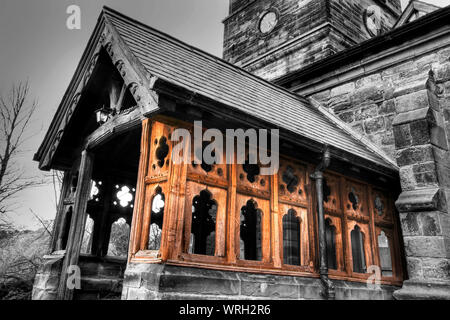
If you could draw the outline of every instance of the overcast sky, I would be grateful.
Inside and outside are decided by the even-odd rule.
[[[172,35],[186,42],[218,56],[222,55],[223,26],[221,22],[228,14],[228,0],[100,0],[1,0],[0,11],[0,92],[6,92],[13,82],[28,79],[32,90],[31,95],[38,100],[39,106],[30,129],[34,136],[25,144],[26,151],[20,159],[25,171],[30,175],[42,175],[32,158],[44,136],[54,114],[71,79],[103,5],[105,5]],[[30,208],[45,219],[53,219],[55,215],[54,191],[51,185],[21,193],[17,200],[20,205],[12,216],[13,223],[28,228],[36,228],[40,225],[29,212]],[[81,30],[70,30],[66,29],[67,7],[74,4],[81,8]],[[428,2],[443,6],[450,5],[450,0],[426,0]],[[409,0],[402,0],[404,6]]]

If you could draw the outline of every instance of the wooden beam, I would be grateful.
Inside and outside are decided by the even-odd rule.
[[[109,141],[113,138],[123,133],[134,129],[138,127],[143,119],[143,117],[139,109],[135,108],[129,112],[117,115],[101,126],[86,138],[84,148],[87,149],[91,149],[99,146]]]
[[[142,222],[143,211],[145,203],[146,184],[145,179],[147,175],[150,155],[150,144],[152,124],[150,119],[144,119],[142,122],[142,130],[140,152],[140,160],[139,165],[134,207],[131,231],[130,234],[130,242],[128,258],[129,261],[140,248],[140,237]]]
[[[60,279],[58,291],[58,300],[71,300],[73,296],[73,289],[69,289],[67,285],[68,275],[67,273],[69,266],[76,266],[78,263],[87,215],[86,213],[87,203],[89,199],[91,187],[91,178],[94,159],[94,155],[85,149],[82,154],[77,187],[75,197],[75,203],[71,223],[68,242]]]
[[[49,253],[50,253],[56,250],[60,250],[60,248],[57,248],[58,244],[58,240],[61,236],[64,225],[64,218],[65,212],[64,199],[66,196],[67,192],[70,188],[71,184],[71,175],[69,171],[65,171],[58,204],[56,216],[54,224],[52,233],[52,237],[49,249]]]
[[[236,228],[240,227],[236,222],[235,216],[236,214],[236,201],[237,195],[236,191],[237,187],[237,168],[236,161],[232,161],[234,162],[229,166],[230,171],[229,176],[228,196],[227,203],[227,207],[228,211],[227,218],[227,224],[228,228],[226,244],[227,248],[226,252],[227,256],[227,262],[231,264],[235,264],[237,259],[236,248]]]
[[[271,231],[272,254],[272,259],[273,263],[276,268],[281,268],[282,266],[280,250],[280,223],[279,225],[280,220],[279,209],[278,188],[279,184],[278,179],[278,172],[270,177],[271,187],[271,197],[270,201],[271,207],[271,225],[272,233]]]

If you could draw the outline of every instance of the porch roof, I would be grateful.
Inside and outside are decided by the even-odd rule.
[[[121,14],[105,6],[99,19],[99,23],[104,23],[115,29],[134,57],[137,63],[144,67],[146,71],[154,77],[198,95],[214,101],[239,112],[272,125],[274,129],[278,128],[321,144],[328,145],[342,153],[351,155],[351,159],[358,158],[363,159],[389,170],[398,170],[395,162],[376,146],[369,143],[347,126],[339,119],[314,103],[283,88],[249,73],[244,70],[221,59],[182,42],[170,36]],[[37,160],[40,158],[38,151]]]
[[[366,145],[357,138],[357,134],[353,134],[336,124],[337,119],[331,119],[321,110],[313,106],[308,100],[249,73],[244,70],[225,61],[184,43],[170,36],[129,18],[106,7],[104,11],[108,22],[112,24],[135,56],[150,74],[171,83],[221,103],[272,124],[276,128],[283,128],[320,143],[326,144],[390,168],[396,167],[391,160],[380,151]]]

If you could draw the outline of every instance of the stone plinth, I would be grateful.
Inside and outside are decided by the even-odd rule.
[[[277,300],[316,300],[323,299],[321,295],[321,284],[319,279],[313,278],[248,273],[227,271],[210,270],[206,269],[175,266],[163,264],[128,264],[123,283],[122,300],[131,300],[196,299],[254,300],[262,299]],[[399,287],[389,286],[382,286],[378,289],[369,289],[365,283],[360,283],[335,280],[336,292],[336,299],[343,300],[381,300],[392,299],[392,294]]]
[[[48,255],[44,256],[42,265],[40,266],[35,278],[32,294],[32,300],[57,300],[57,292],[61,273],[62,263],[65,255]]]

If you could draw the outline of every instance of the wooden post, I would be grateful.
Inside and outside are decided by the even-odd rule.
[[[134,254],[140,250],[140,239],[142,219],[145,201],[145,196],[146,190],[145,179],[147,175],[150,153],[150,143],[152,123],[150,119],[144,119],[142,122],[142,128],[140,152],[140,158],[136,190],[136,194],[130,236],[130,243],[128,257],[128,261],[130,261]]]
[[[108,226],[109,213],[112,201],[113,186],[110,178],[105,178],[103,182],[103,192],[104,196],[102,209],[101,212],[97,212],[94,228],[93,241],[93,245],[91,253],[97,256],[106,256],[108,248],[108,243],[106,238]]]
[[[276,268],[281,268],[282,264],[281,260],[280,247],[280,236],[279,213],[278,192],[278,172],[270,177],[271,183],[271,212],[272,234],[271,232],[272,238],[272,260]]]
[[[69,266],[74,266],[78,264],[82,241],[87,215],[86,213],[87,203],[89,199],[91,187],[91,179],[93,164],[93,154],[85,149],[82,153],[81,162],[79,172],[78,183],[75,196],[75,201],[68,241],[66,252],[62,269],[58,292],[58,300],[71,300],[73,296],[73,289],[69,289],[67,285],[68,274],[67,273]]]
[[[69,171],[65,171],[62,185],[60,194],[60,198],[58,204],[56,217],[55,222],[53,227],[51,243],[49,249],[49,253],[60,249],[57,248],[58,240],[61,236],[64,225],[64,217],[65,213],[64,208],[64,200],[66,196],[67,192],[70,188],[71,184],[71,175]]]
[[[341,209],[343,216],[342,224],[343,244],[344,265],[344,269],[348,276],[351,276],[352,272],[352,263],[351,254],[352,256],[351,247],[351,241],[347,234],[349,234],[348,227],[348,220],[345,203],[346,205],[346,200],[347,202],[345,193],[346,187],[346,183],[345,178],[341,177],[340,180],[340,185]]]
[[[178,216],[180,215],[184,216],[185,197],[186,189],[187,165],[186,160],[188,155],[186,153],[184,162],[180,164],[171,164],[171,168],[168,181],[170,190],[167,202],[167,208],[165,220],[163,226],[163,231],[161,247],[161,259],[165,261],[170,258],[177,258],[177,251],[174,247],[176,246],[177,222],[179,221]]]
[[[230,171],[229,175],[228,198],[227,209],[228,207],[227,224],[228,230],[227,234],[226,247],[227,261],[232,264],[235,264],[237,259],[236,246],[236,228],[240,226],[236,226],[236,200],[237,196],[236,192],[237,186],[237,165],[234,163],[237,161],[233,161],[228,167]]]

